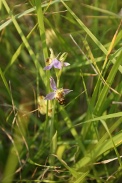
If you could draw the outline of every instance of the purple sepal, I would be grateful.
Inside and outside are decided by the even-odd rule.
[[[53,66],[53,64],[51,64],[45,67],[44,66],[44,70],[50,70]]]
[[[50,78],[50,85],[52,90],[56,91],[57,89],[56,84],[53,78],[51,76]]]
[[[55,92],[50,92],[52,93],[47,94],[45,98],[45,100],[51,100],[55,98]]]
[[[72,91],[74,90],[64,89],[63,90],[63,91],[65,95],[71,92]]]

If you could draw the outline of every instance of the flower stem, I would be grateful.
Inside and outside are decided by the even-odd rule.
[[[56,153],[57,145],[57,132],[55,132],[54,124],[55,122],[55,115],[56,101],[54,100],[53,108],[53,112],[51,121],[50,130],[50,156],[49,160],[50,166],[54,166],[55,159],[56,158],[52,155]],[[53,180],[53,173],[52,173],[50,178]]]
[[[44,22],[44,18],[42,9],[41,5],[42,1],[40,0],[35,0],[36,10],[37,14],[37,18],[38,22],[40,35],[41,39],[42,47],[44,59],[45,60],[49,57],[48,54],[48,50],[46,42],[46,34]],[[47,108],[46,117],[44,131],[44,136],[47,135],[47,131],[46,133],[47,127],[49,123],[48,112],[49,104],[47,101]],[[50,76],[50,72],[48,71],[46,71],[46,81],[44,81],[46,86],[46,91],[49,92],[50,90],[49,80]],[[53,137],[53,124],[50,125],[52,126],[50,130],[52,132],[50,132],[52,135]],[[42,144],[44,143],[43,141]],[[46,65],[46,62],[45,63]],[[53,122],[53,119],[52,120]]]

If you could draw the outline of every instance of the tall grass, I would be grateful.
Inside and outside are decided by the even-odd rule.
[[[119,1],[90,1],[81,2],[80,0],[74,1],[63,0],[45,1],[32,0],[27,2],[21,1],[12,1],[0,0],[0,7],[1,12],[0,23],[0,29],[1,33],[0,38],[0,87],[0,169],[0,182],[4,183],[23,182],[67,182],[71,183],[92,182],[116,182],[118,183],[122,181],[122,163],[121,158],[122,151],[121,147],[122,141],[122,133],[121,129],[122,123],[122,25],[122,16],[120,9],[122,3]],[[50,101],[42,100],[42,98],[51,92],[50,81],[52,75],[58,88],[63,88],[73,90],[72,92],[65,96],[66,104],[61,106],[56,99]],[[54,68],[45,71],[44,68],[47,64],[49,59],[55,56],[62,62],[68,62],[71,66],[63,67],[61,70]],[[37,103],[40,95],[41,102]]]

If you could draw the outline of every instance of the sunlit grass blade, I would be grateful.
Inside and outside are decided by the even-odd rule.
[[[109,135],[111,140],[113,144],[113,148],[115,151],[116,155],[117,155],[120,166],[121,166],[121,160],[119,154],[115,145],[111,134],[105,122],[106,121],[101,120],[101,122]]]
[[[113,141],[112,143],[111,139],[108,140],[102,143],[99,142],[96,146],[90,153],[86,154],[86,156],[77,163],[76,162],[75,168],[78,170],[91,163],[96,161],[99,156],[100,156],[107,151],[113,148],[113,143],[114,141],[114,143],[116,147],[122,144],[122,140],[121,138],[122,132],[119,132],[118,134],[113,137]]]
[[[122,24],[122,21],[121,21],[113,37],[109,47],[108,52],[106,56],[105,60],[102,67],[102,69],[103,71],[107,63],[108,59],[109,56],[112,51],[112,49],[113,49],[115,44],[114,44],[116,40],[117,36],[117,35]],[[102,72],[102,71],[101,70],[101,72]]]
[[[68,170],[69,170],[69,171],[73,176],[74,177],[76,178],[79,177],[79,173],[76,171],[75,170],[75,169],[69,167],[66,162],[57,156],[55,154],[55,158],[56,156],[57,158],[61,163],[61,165],[62,163],[64,167]]]
[[[79,183],[83,182],[86,177],[87,176],[88,176],[89,171],[85,172],[86,173],[82,172],[80,176],[76,178],[77,179],[73,182],[75,183]]]

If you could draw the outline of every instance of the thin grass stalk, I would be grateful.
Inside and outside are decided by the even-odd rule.
[[[44,23],[44,18],[42,9],[41,4],[41,0],[36,0],[35,2],[36,6],[37,16],[39,26],[39,30],[42,43],[42,46],[44,58],[45,61],[48,57],[48,51],[46,41],[46,33]],[[51,118],[50,133],[50,154],[54,154],[56,149],[55,150],[56,144],[54,140],[53,141],[54,133],[54,129],[55,117],[55,113],[56,101],[54,101],[53,108],[53,113]],[[50,91],[50,87],[49,82],[50,72],[48,71],[46,71],[46,79],[47,77],[46,85],[46,89],[48,93]],[[48,101],[47,103],[47,112],[45,124],[45,131],[48,124]],[[54,156],[51,155],[49,159],[49,162],[52,167],[54,164]],[[53,173],[51,176],[51,179],[53,179]]]
[[[37,19],[39,28],[39,31],[41,39],[43,54],[45,62],[48,57],[48,50],[46,42],[46,33],[44,24],[44,20],[43,13],[41,5],[41,0],[40,1],[36,0],[35,1],[37,15]],[[46,74],[47,78],[46,76],[46,89],[48,93],[49,90],[49,83],[48,85],[49,81],[48,83],[49,76],[49,72],[47,70]],[[48,112],[47,113],[47,119],[48,117]],[[48,111],[48,107],[47,107],[47,111]],[[48,104],[46,105],[48,106]],[[46,65],[46,62],[45,63]]]
[[[45,30],[44,21],[43,13],[41,3],[43,2],[40,0],[41,1],[35,0],[36,10],[37,14],[37,18],[39,29],[40,36],[41,38],[42,48],[44,60],[46,60],[48,57],[48,51],[46,41],[46,34]],[[46,86],[46,90],[48,93],[50,89],[49,88],[49,71],[46,71],[46,82],[45,80],[46,84],[45,82]],[[44,130],[44,134],[45,136],[46,132],[48,124],[48,100],[47,103],[47,107],[46,118]],[[42,145],[40,146],[42,146],[44,141],[42,141]],[[46,65],[46,62],[45,63]]]
[[[55,154],[56,149],[53,147],[55,147],[54,143],[55,143],[53,140],[54,133],[55,129],[54,130],[55,118],[55,114],[56,104],[56,100],[54,100],[53,107],[53,111],[51,120],[50,131],[50,154],[51,154],[49,161],[51,166],[54,166],[54,156],[51,155],[53,154]]]
[[[45,61],[48,57],[48,51],[46,41],[46,33],[44,23],[43,10],[42,12],[41,2],[42,4],[41,0],[39,1],[40,0],[35,0],[36,10],[37,14],[37,18],[38,22],[40,35],[42,43],[42,47],[44,58]]]

